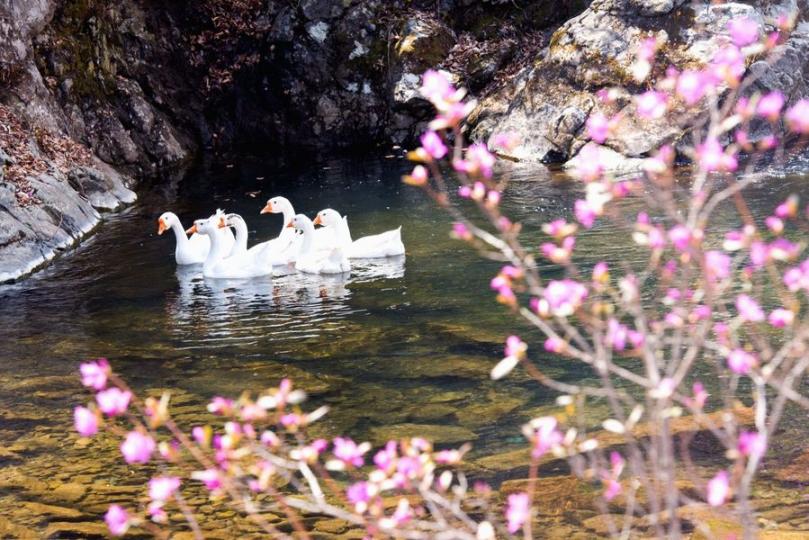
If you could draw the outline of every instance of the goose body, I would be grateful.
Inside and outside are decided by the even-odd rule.
[[[348,257],[352,259],[379,258],[400,256],[405,254],[405,248],[401,239],[401,227],[381,233],[362,237],[356,240],[352,240],[350,231],[346,217],[341,217],[339,213],[332,209],[326,209],[319,212],[314,223],[322,225],[324,229],[332,229],[337,242],[343,249]]]
[[[350,272],[351,268],[349,260],[346,256],[342,247],[338,245],[328,250],[317,250],[314,245],[314,225],[308,217],[302,214],[296,214],[287,226],[293,228],[302,235],[302,244],[295,262],[295,269],[301,272],[315,274],[341,274]]]
[[[286,259],[285,261],[277,264],[285,264],[294,262],[302,246],[302,235],[295,235],[295,231],[287,226],[296,215],[293,207],[290,201],[284,197],[278,196],[270,199],[260,213],[262,214],[271,213],[283,215],[283,223],[281,232],[277,238],[286,246],[281,257]],[[312,248],[316,251],[325,250],[329,250],[334,247],[334,238],[332,232],[321,229],[314,229],[311,236]],[[286,241],[290,237],[292,240],[287,246]]]
[[[195,232],[209,237],[211,244],[211,248],[202,268],[204,276],[212,278],[237,279],[245,279],[268,275],[272,273],[272,266],[264,264],[247,250],[243,250],[242,246],[238,246],[234,253],[224,240],[229,232],[224,213],[218,211],[215,215],[207,219],[197,220],[188,232]]]
[[[293,234],[283,234],[276,238],[258,244],[248,249],[248,231],[246,223],[242,217],[237,214],[227,214],[226,219],[226,225],[235,231],[235,243],[230,255],[248,256],[258,264],[267,266],[284,265],[288,263],[292,257],[292,253],[296,251],[293,245],[298,238]]]
[[[210,251],[211,244],[210,240],[207,236],[195,233],[188,237],[177,215],[172,212],[164,212],[158,220],[158,235],[161,235],[168,230],[171,229],[175,236],[176,241],[175,256],[175,260],[178,265],[188,265],[204,263]],[[230,249],[234,243],[234,239],[232,234],[228,232],[223,238],[223,247]]]

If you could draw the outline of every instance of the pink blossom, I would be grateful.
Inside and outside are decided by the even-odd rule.
[[[74,425],[77,432],[84,437],[90,437],[94,435],[98,432],[99,423],[99,419],[97,414],[88,408],[80,406],[74,408]]]
[[[728,25],[728,29],[734,44],[738,47],[744,47],[759,40],[759,26],[757,22],[748,18],[737,18],[729,21]]]
[[[548,223],[543,224],[542,227],[543,232],[559,240],[563,239],[575,233],[577,229],[577,225],[568,223],[563,219],[558,219]]]
[[[800,252],[800,246],[784,238],[778,238],[772,242],[766,247],[770,258],[780,261],[787,261],[795,259]]]
[[[420,141],[423,149],[434,159],[441,159],[447,154],[448,150],[441,137],[435,131],[427,131],[421,136]]]
[[[760,322],[764,320],[765,316],[764,312],[757,302],[748,295],[742,294],[737,297],[736,302],[736,307],[742,319],[748,322]]]
[[[558,264],[563,264],[569,262],[575,245],[575,237],[567,237],[562,241],[562,245],[558,246],[550,242],[543,243],[540,247],[540,250],[545,257],[551,261]]]
[[[495,160],[495,156],[489,151],[484,143],[476,143],[469,146],[465,155],[465,160],[457,160],[453,163],[453,167],[458,171],[474,176],[480,175],[487,179],[492,177]]]
[[[782,328],[793,324],[795,315],[793,311],[782,308],[778,308],[769,313],[768,320],[773,327]]]
[[[135,463],[147,463],[150,459],[156,447],[155,441],[149,436],[137,431],[130,431],[127,435],[120,448],[126,462],[130,464]]]
[[[721,280],[727,278],[730,274],[731,260],[729,256],[719,251],[712,250],[705,253],[705,259],[706,273],[708,278],[715,281]]]
[[[604,496],[606,500],[610,501],[622,492],[622,487],[618,479],[622,473],[625,466],[625,459],[617,452],[613,451],[610,455],[610,462],[611,468],[609,473],[605,478],[606,486]]]
[[[220,472],[215,469],[208,469],[203,471],[194,471],[191,476],[191,478],[202,482],[209,491],[216,491],[222,488],[222,477]]]
[[[697,158],[702,169],[709,172],[730,172],[736,170],[738,163],[735,153],[725,151],[719,142],[715,137],[707,137],[705,141],[696,147]]]
[[[425,98],[433,103],[439,109],[445,107],[447,102],[453,100],[456,90],[445,72],[430,69],[424,73],[422,79],[422,85],[420,88],[420,92]]]
[[[601,261],[594,265],[592,273],[592,280],[594,284],[598,284],[602,285],[606,284],[609,280],[609,268],[606,262]]]
[[[356,511],[360,513],[364,513],[373,494],[371,486],[368,482],[361,481],[353,484],[348,487],[346,491],[347,500],[354,505]]]
[[[422,165],[416,165],[411,173],[411,174],[403,176],[403,182],[409,185],[416,186],[421,186],[426,185],[428,179],[429,173],[427,168]]]
[[[563,339],[556,337],[548,337],[544,343],[544,349],[548,352],[559,354],[563,353],[567,347],[567,343]]]
[[[507,152],[514,150],[519,144],[519,137],[513,133],[496,133],[491,140],[491,146],[494,148],[503,150]]]
[[[771,122],[776,122],[784,105],[785,101],[783,94],[778,91],[774,91],[767,94],[763,95],[757,103],[756,112],[759,116],[765,118]]]
[[[659,44],[657,38],[653,36],[654,37],[649,37],[640,42],[640,46],[638,52],[638,58],[643,61],[650,62],[654,60]]]
[[[739,434],[738,443],[738,451],[744,456],[748,456],[755,459],[760,459],[765,454],[767,447],[767,443],[766,436],[758,432],[752,432],[744,431]]]
[[[86,387],[92,388],[98,391],[106,387],[108,377],[111,373],[111,368],[106,358],[100,358],[95,361],[80,364],[80,372],[82,379],[82,384]]]
[[[676,249],[679,251],[686,251],[688,248],[692,240],[692,231],[687,227],[683,225],[677,225],[668,230],[668,238]]]
[[[604,498],[608,501],[612,500],[622,492],[622,486],[617,480],[610,478],[605,479],[606,487],[604,493]]]
[[[593,225],[597,216],[595,212],[586,200],[580,199],[575,201],[574,208],[574,212],[577,220],[586,228],[592,228]]]
[[[364,463],[363,455],[370,449],[370,443],[363,443],[358,445],[350,438],[337,437],[333,441],[334,447],[333,452],[336,457],[347,465],[351,465],[355,467],[361,467]]]
[[[504,351],[506,356],[524,356],[527,349],[526,343],[521,340],[518,336],[514,335],[508,337],[505,343],[505,347]]]
[[[809,99],[801,99],[790,108],[786,112],[784,116],[786,123],[791,131],[801,134],[809,134]]]
[[[461,451],[452,449],[453,450],[447,450],[442,450],[434,454],[434,459],[436,463],[444,465],[452,465],[460,463],[464,454]]]
[[[117,504],[114,504],[110,506],[105,514],[105,521],[112,536],[123,536],[127,531],[129,527],[129,516],[125,509]]]
[[[149,497],[154,501],[159,501],[164,502],[168,500],[173,496],[174,492],[178,490],[181,482],[178,477],[168,476],[153,477],[149,482]]]
[[[711,70],[711,75],[715,80],[724,82],[734,88],[738,83],[745,71],[745,57],[736,46],[729,45],[719,50],[715,55],[710,66]]]
[[[747,97],[742,96],[738,99],[734,108],[736,114],[740,116],[742,120],[748,120],[752,118],[755,113],[755,109],[751,100]]]
[[[586,123],[587,135],[594,141],[601,144],[608,138],[611,126],[610,121],[603,113],[598,112],[589,116]]]
[[[600,147],[594,144],[586,144],[580,151],[573,161],[574,166],[572,172],[575,177],[586,182],[592,182],[601,178],[604,171],[603,157]]]
[[[798,197],[795,195],[790,195],[785,201],[777,206],[774,213],[778,217],[784,219],[789,218],[793,218],[797,216],[799,201]]]
[[[650,90],[640,95],[635,97],[636,109],[638,116],[645,119],[658,119],[664,116],[668,107],[668,96],[666,93],[652,90]]]
[[[225,398],[220,396],[215,396],[212,400],[207,406],[207,410],[213,414],[230,416],[233,412],[234,406],[233,400]]]
[[[750,244],[750,259],[755,269],[763,267],[770,255],[768,245],[763,242],[755,241]]]
[[[99,392],[95,397],[101,411],[108,416],[116,416],[124,413],[127,409],[132,396],[131,392],[122,390],[116,387],[113,387]]]
[[[164,523],[168,520],[168,515],[163,507],[164,503],[160,501],[152,501],[147,507],[147,512],[153,521],[157,523]]]
[[[729,496],[729,477],[727,471],[720,471],[715,477],[708,482],[707,489],[707,501],[711,506],[718,507],[725,503]]]
[[[765,220],[765,224],[772,233],[777,234],[781,234],[784,229],[784,225],[783,221],[779,218],[775,216],[768,216]]]
[[[735,373],[742,375],[749,373],[752,368],[758,363],[756,356],[741,349],[733,349],[728,355],[727,359],[728,367]]]
[[[529,424],[531,431],[531,437],[533,444],[532,457],[537,459],[561,443],[563,437],[561,433],[557,428],[558,422],[554,417],[548,416],[533,419]]]
[[[611,317],[608,322],[607,332],[605,337],[606,341],[606,345],[610,346],[617,351],[625,351],[628,334],[628,328]]]
[[[550,281],[544,289],[542,298],[539,302],[539,313],[545,315],[550,314],[561,317],[566,317],[572,315],[581,305],[587,296],[588,292],[585,286],[571,279]]]
[[[692,402],[695,407],[702,409],[706,402],[709,395],[701,382],[698,381],[693,384],[692,388],[693,396]]]
[[[507,521],[507,525],[509,533],[513,534],[517,532],[530,517],[530,501],[529,496],[525,493],[516,493],[509,495],[505,514]]]
[[[683,99],[689,105],[693,105],[700,101],[706,93],[709,86],[705,76],[702,72],[691,70],[685,70],[678,76],[676,89],[677,95]]]
[[[454,222],[452,228],[452,234],[455,238],[463,240],[468,240],[472,238],[472,235],[468,228],[464,223],[460,222]]]
[[[379,470],[384,471],[389,471],[391,467],[395,464],[397,457],[397,445],[396,441],[387,441],[385,448],[377,452],[374,457],[374,462]]]

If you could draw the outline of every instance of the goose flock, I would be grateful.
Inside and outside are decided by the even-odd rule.
[[[202,264],[203,276],[214,278],[243,279],[271,275],[276,267],[292,267],[297,271],[312,274],[344,274],[351,271],[351,259],[367,259],[400,256],[406,252],[401,239],[401,226],[396,229],[352,240],[347,219],[334,209],[322,209],[313,220],[303,214],[296,214],[289,200],[281,196],[270,198],[260,213],[283,214],[284,224],[278,236],[248,248],[248,229],[245,220],[238,214],[228,214],[220,210],[208,218],[195,220],[190,228],[184,229],[178,217],[173,212],[165,212],[158,219],[158,235],[172,229],[176,239],[175,260],[178,265]]]

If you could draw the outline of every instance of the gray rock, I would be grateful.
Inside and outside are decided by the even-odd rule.
[[[310,20],[332,19],[338,17],[343,11],[343,5],[342,0],[303,0],[301,3],[301,9],[305,17]]]

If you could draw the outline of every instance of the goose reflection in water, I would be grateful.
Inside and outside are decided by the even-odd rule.
[[[351,275],[321,275],[292,272],[275,274],[272,278],[264,277],[242,280],[214,279],[203,277],[200,267],[178,267],[176,273],[178,285],[176,294],[168,297],[166,307],[169,330],[179,342],[179,346],[186,349],[252,345],[262,342],[291,340],[316,337],[340,331],[346,318],[365,311],[350,305],[351,283],[363,283],[383,279],[398,279],[404,277],[404,256],[392,258],[369,260],[356,265]]]

